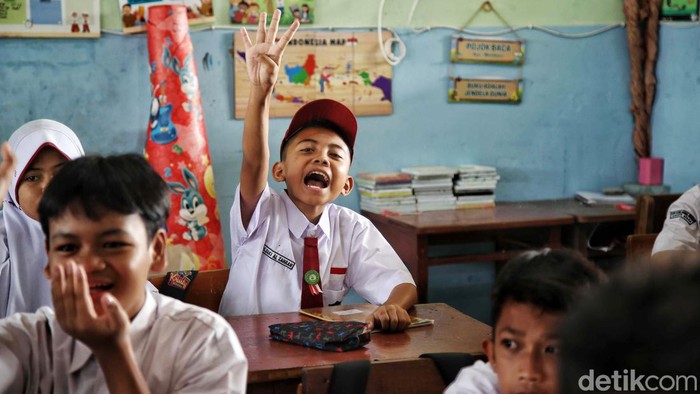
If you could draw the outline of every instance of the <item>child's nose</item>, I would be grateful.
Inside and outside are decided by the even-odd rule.
[[[537,352],[530,352],[523,356],[523,360],[520,369],[518,373],[518,377],[520,380],[531,381],[540,381],[542,378],[542,361]]]
[[[329,160],[327,154],[323,153],[321,153],[315,160],[315,162],[320,163],[324,165],[328,165],[329,164]]]
[[[104,268],[105,266],[104,260],[98,255],[94,253],[88,252],[81,253],[76,260],[77,263],[83,266],[87,274],[88,273],[100,270]]]
[[[41,186],[42,191],[45,190],[48,185],[52,179],[53,178],[53,174],[47,174],[47,175],[43,177],[42,181]]]

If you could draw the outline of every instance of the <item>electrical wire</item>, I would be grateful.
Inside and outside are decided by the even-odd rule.
[[[397,33],[390,29],[386,29],[392,33],[392,37],[384,42],[382,34],[383,33],[382,22],[385,0],[380,0],[377,22],[377,38],[381,53],[387,63],[393,66],[398,65],[406,55],[406,46]],[[394,45],[396,45],[398,50],[398,54],[394,54]],[[414,1],[414,7],[418,2]]]

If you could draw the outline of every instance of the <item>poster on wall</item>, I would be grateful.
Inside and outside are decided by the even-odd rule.
[[[0,0],[0,36],[5,37],[89,38],[96,38],[100,36],[100,0]]]
[[[521,79],[508,80],[504,79],[472,79],[454,78],[453,85],[449,90],[448,102],[481,102],[504,103],[511,103],[515,104],[520,103],[523,91],[523,85]]]
[[[661,18],[665,20],[690,21],[698,21],[698,0],[667,0],[662,2],[661,13]]]
[[[392,66],[385,61],[381,54],[376,32],[308,32],[298,31],[285,50],[279,77],[274,89],[270,111],[271,117],[291,117],[302,104],[315,99],[330,98],[342,102],[357,115],[376,115],[391,114],[393,109],[392,98]],[[232,54],[234,58],[234,112],[236,120],[244,117],[249,94],[249,83],[245,62],[245,49],[239,33],[235,33]],[[390,37],[391,32],[384,32],[382,43]]]
[[[119,0],[119,10],[120,10],[123,32],[129,34],[142,32],[146,32],[146,23],[148,19],[148,9],[153,6],[160,5],[184,5],[186,8],[187,19],[190,25],[194,25],[215,22],[212,0]]]
[[[458,36],[453,36],[450,55],[450,60],[454,62],[477,63],[493,63],[517,65],[521,65],[524,63],[525,47],[524,43],[519,40],[485,39],[475,39]]]
[[[281,11],[280,25],[290,25],[295,19],[299,20],[301,24],[308,24],[313,23],[316,7],[314,0],[229,0],[229,19],[232,24],[249,24],[256,25],[259,21],[259,15],[263,12],[267,12],[269,24],[273,12],[277,9]]]

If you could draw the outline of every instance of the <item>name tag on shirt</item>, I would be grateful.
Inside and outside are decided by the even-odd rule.
[[[679,218],[686,222],[689,226],[697,222],[696,218],[689,212],[685,210],[678,210],[670,212],[669,218],[671,219],[675,219]]]
[[[294,269],[295,262],[276,252],[270,248],[266,245],[264,245],[263,250],[263,254],[272,260],[290,270]]]

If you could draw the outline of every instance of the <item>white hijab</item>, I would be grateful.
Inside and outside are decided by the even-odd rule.
[[[50,282],[44,277],[43,270],[47,262],[43,233],[39,222],[26,215],[18,204],[17,190],[20,182],[28,166],[43,147],[53,147],[70,160],[83,156],[84,152],[79,139],[71,129],[55,120],[41,119],[26,123],[14,132],[8,142],[17,159],[13,178],[0,215],[0,289],[0,319],[17,312],[33,312],[41,306],[52,306],[50,287]]]

